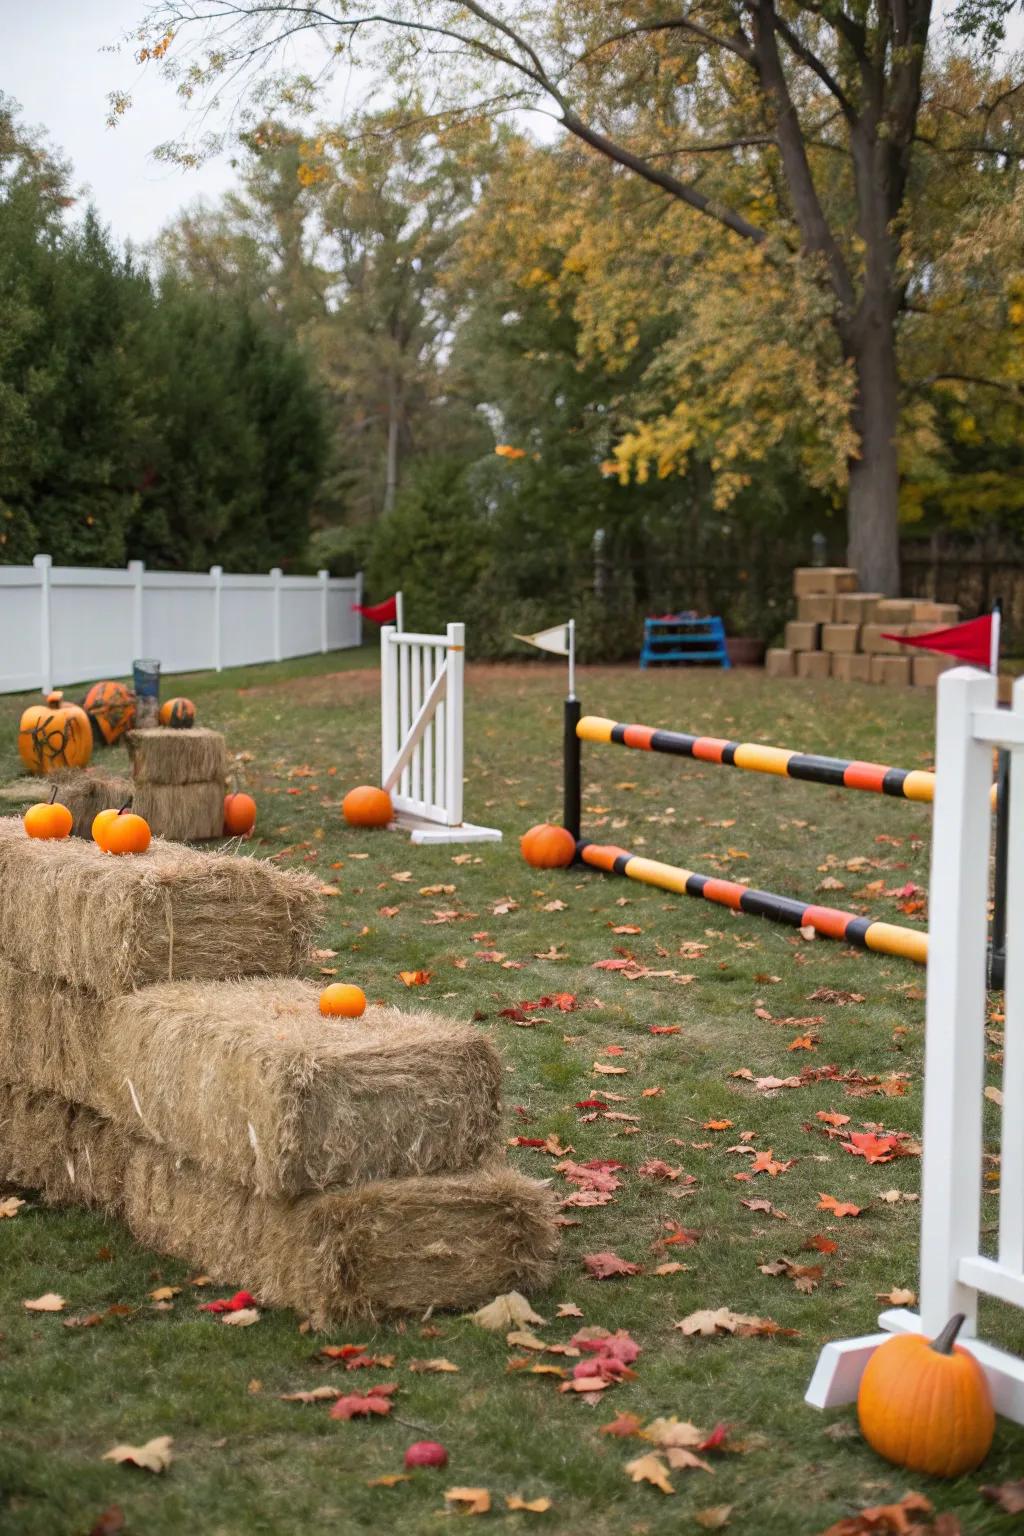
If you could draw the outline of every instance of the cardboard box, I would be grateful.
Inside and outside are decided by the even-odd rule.
[[[785,631],[785,648],[796,651],[814,651],[820,649],[820,624],[796,620],[787,623]]]
[[[870,658],[871,666],[871,681],[889,686],[909,686],[911,682],[911,658],[907,656],[874,655]]]
[[[796,656],[796,673],[799,678],[808,679],[819,679],[828,678],[831,674],[831,666],[832,658],[829,653],[819,650],[799,651]]]
[[[907,626],[903,625],[890,626],[876,623],[861,626],[861,647],[864,652],[870,654],[897,655],[905,654],[903,648],[895,641],[883,639],[883,634],[891,632],[898,634],[904,633]]]
[[[774,677],[795,677],[795,652],[789,649],[779,648],[767,649],[765,660],[765,669],[766,675]]]
[[[865,654],[834,654],[832,660],[832,676],[841,681],[867,683],[871,681],[871,657]]]
[[[833,653],[855,653],[859,650],[860,626],[856,624],[831,623],[822,626],[822,650]]]
[[[954,603],[941,603],[930,601],[915,601],[913,605],[913,621],[926,623],[932,628],[951,627],[960,621],[960,606]]]
[[[912,622],[914,618],[914,603],[908,599],[891,599],[881,598],[876,602],[874,617],[874,622],[885,627],[891,628]]]
[[[828,594],[813,594],[797,598],[797,617],[799,621],[816,623],[831,622],[836,618],[836,606],[838,599]]]
[[[915,652],[912,658],[912,682],[915,687],[934,687],[940,674],[957,664],[955,658],[920,652]]]
[[[830,567],[810,567],[795,569],[793,590],[796,597],[819,594],[833,595],[857,590],[857,574],[852,568]]]
[[[876,604],[882,599],[882,594],[856,592],[837,596],[835,600],[835,621],[842,623],[868,624],[874,621]]]

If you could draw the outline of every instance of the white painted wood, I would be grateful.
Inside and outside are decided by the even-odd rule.
[[[972,722],[973,733],[979,740],[987,742],[994,746],[1024,746],[1024,717],[1018,713],[1016,708],[1010,710],[993,708],[974,711]]]
[[[280,602],[280,629],[274,637],[275,581],[270,575],[184,572],[150,571],[140,562],[118,569],[54,566],[42,555],[29,567],[0,567],[0,694],[130,675],[133,661],[142,655],[161,659],[163,674],[256,663],[322,651],[324,586],[327,590],[329,650],[360,644],[360,622],[351,605],[360,590],[361,578],[282,577],[277,585]]]
[[[1005,1269],[1024,1276],[1024,955],[1021,948],[1024,941],[1024,752],[1016,750],[1011,753],[1006,904],[1006,935],[1003,1064],[1000,1152],[999,1262]],[[1024,678],[1018,678],[1013,690],[1011,711],[999,711],[1024,724]]]
[[[1018,1265],[1008,1266],[998,1261],[978,1255],[962,1258],[958,1267],[958,1276],[962,1284],[971,1288],[973,1292],[979,1292],[1008,1302],[1020,1308],[1024,1308],[1024,1278]]]
[[[316,573],[321,585],[320,618],[320,649],[322,654],[327,652],[328,646],[329,570],[321,569]]]
[[[382,785],[391,795],[397,823],[409,830],[414,844],[501,840],[501,832],[463,821],[464,740],[463,707],[465,626],[450,623],[444,636],[402,632],[392,625],[381,629],[381,657]]]
[[[861,1377],[868,1361],[875,1350],[888,1337],[883,1332],[826,1344],[820,1352],[813,1375],[804,1399],[809,1405],[823,1410],[842,1406],[855,1401]]]
[[[982,1366],[988,1379],[996,1412],[1018,1424],[1024,1424],[1024,1362],[1018,1357],[979,1339],[962,1337],[957,1341],[974,1356]],[[894,1309],[882,1313],[878,1320],[880,1326],[890,1333],[924,1333],[920,1317],[914,1313],[903,1309]]]
[[[270,575],[273,585],[273,601],[272,614],[273,636],[273,657],[274,661],[280,661],[283,655],[282,646],[281,580],[283,574],[281,568],[276,567],[271,569]]]
[[[987,917],[989,880],[991,749],[972,734],[972,713],[995,706],[996,679],[962,666],[942,675],[938,695],[936,731],[936,778],[930,875],[922,1180],[920,1302],[925,1331],[936,1334],[955,1311],[965,1313],[964,1336],[975,1333],[977,1306],[975,1293],[959,1279],[959,1260],[978,1253],[981,1189]]]

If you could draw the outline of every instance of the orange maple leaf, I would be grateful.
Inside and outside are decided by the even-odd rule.
[[[817,1209],[830,1212],[838,1218],[859,1216],[862,1212],[863,1208],[851,1203],[840,1202],[835,1197],[819,1191],[819,1201]]]

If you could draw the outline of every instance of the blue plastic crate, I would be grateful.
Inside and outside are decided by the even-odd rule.
[[[643,644],[640,661],[641,669],[656,664],[684,665],[689,664],[713,665],[728,669],[731,665],[726,648],[726,637],[722,619],[716,615],[700,617],[690,614],[681,614],[658,618],[645,619]]]

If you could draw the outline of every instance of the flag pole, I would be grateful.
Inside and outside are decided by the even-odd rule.
[[[568,696],[570,700],[576,698],[575,685],[575,619],[569,619],[567,626],[568,679]]]
[[[401,590],[398,590],[395,595],[396,611],[396,631],[401,634],[404,630],[404,617],[403,594]]]
[[[581,745],[577,732],[577,725],[581,717],[581,704],[576,696],[575,685],[575,620],[570,618],[567,625],[568,674],[568,693],[564,705],[563,758],[563,824],[579,842],[581,833]]]
[[[997,751],[995,847],[995,863],[989,984],[992,989],[1002,989],[1004,985],[1006,944],[1006,906],[1009,836],[1010,754],[1004,748]],[[1001,628],[1001,600],[997,599],[992,610],[990,669],[998,681]]]

